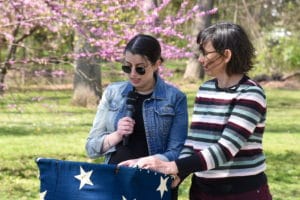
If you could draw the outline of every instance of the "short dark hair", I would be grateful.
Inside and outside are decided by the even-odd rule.
[[[218,53],[223,54],[226,49],[231,50],[232,54],[231,60],[229,62],[227,66],[226,71],[228,75],[246,73],[253,68],[253,63],[252,59],[254,58],[255,53],[255,49],[249,38],[246,33],[242,27],[236,24],[228,22],[221,22],[210,26],[199,32],[197,38],[197,42],[199,45],[199,50],[203,49],[203,45],[207,42],[210,41]]]
[[[125,48],[124,53],[124,55],[127,51],[133,54],[137,54],[143,56],[144,56],[154,65],[158,59],[163,61],[163,60],[161,56],[161,47],[159,41],[155,38],[149,35],[141,34],[137,34],[139,35],[134,36],[128,43]]]

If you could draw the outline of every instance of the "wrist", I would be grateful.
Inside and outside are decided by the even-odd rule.
[[[123,139],[123,135],[117,131],[116,131],[112,133],[113,137],[118,141],[117,143]]]
[[[122,139],[122,136],[116,132],[114,132],[112,133],[107,135],[105,139],[105,149],[107,150],[119,143]]]
[[[111,148],[112,145],[111,144],[110,139],[108,134],[106,137],[106,139],[107,149]]]
[[[176,164],[175,161],[170,161],[172,162],[165,162],[164,169],[165,167],[165,174],[177,175],[178,173],[178,169]]]
[[[170,162],[170,167],[171,173],[169,174],[178,174],[178,172],[179,172],[175,161],[171,161],[173,162]]]

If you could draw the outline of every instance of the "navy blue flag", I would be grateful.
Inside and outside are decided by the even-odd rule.
[[[172,178],[171,176],[148,170],[138,168],[120,167],[113,165],[89,163],[83,162],[65,161],[53,159],[40,158],[36,160],[40,173],[40,199],[47,200],[171,200],[171,186]]]

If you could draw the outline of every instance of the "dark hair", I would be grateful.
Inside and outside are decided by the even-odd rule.
[[[162,62],[163,60],[161,56],[161,48],[160,44],[157,39],[149,35],[139,34],[135,36],[128,42],[128,43],[125,48],[124,53],[127,51],[133,54],[137,54],[143,56],[145,56],[153,65],[157,62],[156,61],[160,59]]]
[[[220,22],[222,23],[217,23],[207,28],[202,31],[200,31],[197,37],[197,42],[199,45],[200,50],[203,49],[203,45],[207,42],[210,41],[218,53],[223,54],[226,49],[231,50],[232,54],[231,60],[229,62],[227,66],[226,71],[228,75],[246,73],[253,68],[253,61],[255,50],[252,44],[243,28],[239,25],[228,22]]]

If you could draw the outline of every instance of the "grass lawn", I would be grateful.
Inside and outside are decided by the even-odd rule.
[[[92,161],[86,157],[84,147],[86,138],[95,114],[96,109],[75,107],[69,103],[73,92],[69,90],[51,91],[37,91],[7,92],[0,102],[0,179],[1,183],[0,192],[0,200],[22,199],[27,200],[34,199],[38,199],[39,189],[38,169],[34,160],[38,157],[49,157],[53,158],[88,162]],[[267,126],[264,141],[264,145],[268,166],[267,173],[272,194],[275,200],[291,200],[300,199],[300,96],[300,91],[296,91],[275,89],[266,89],[268,100],[268,113]],[[189,109],[191,110],[198,83],[194,84],[185,83],[178,86],[187,93],[189,101]],[[187,199],[188,194],[189,180],[187,179],[182,185],[179,192],[181,200]]]

